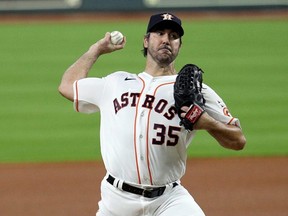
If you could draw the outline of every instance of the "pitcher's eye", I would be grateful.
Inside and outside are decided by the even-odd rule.
[[[169,36],[171,39],[175,40],[181,37],[179,35],[177,32],[172,32],[174,33],[170,33]]]
[[[156,34],[159,36],[163,36],[164,34],[164,32],[159,30],[160,31],[156,31]]]
[[[170,31],[172,32],[166,32],[163,30],[164,31],[160,30],[156,30],[158,31],[155,31],[156,35],[160,37],[164,36],[166,33],[167,33],[170,40],[175,40],[181,37],[180,36],[177,32]]]

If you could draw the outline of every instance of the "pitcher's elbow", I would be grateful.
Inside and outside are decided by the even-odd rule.
[[[62,87],[64,86],[60,84],[58,88],[58,92],[63,96],[65,97],[66,93],[64,92],[66,92],[64,87]]]
[[[66,85],[66,87],[62,84],[60,84],[58,88],[58,92],[64,97],[71,101],[73,101],[73,89],[69,88],[68,89]]]
[[[63,89],[61,83],[58,87],[58,91],[62,96],[63,94]]]
[[[234,148],[235,146],[234,150],[243,150],[246,144],[246,138],[243,136],[239,137],[239,138],[235,143]]]

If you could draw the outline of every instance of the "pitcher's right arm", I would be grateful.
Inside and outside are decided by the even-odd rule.
[[[73,101],[74,97],[73,87],[73,83],[77,80],[87,77],[89,72],[94,64],[100,56],[104,54],[113,52],[124,48],[126,42],[126,38],[124,36],[124,39],[122,43],[118,45],[115,45],[111,43],[111,36],[109,32],[105,33],[105,37],[101,39],[94,44],[90,46],[89,50],[86,52],[75,62],[66,70],[62,77],[62,79],[58,89],[61,95],[68,99],[68,100]]]

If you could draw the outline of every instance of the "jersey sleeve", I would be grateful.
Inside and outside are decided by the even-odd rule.
[[[103,78],[86,78],[75,81],[73,86],[74,94],[74,109],[78,112],[87,113],[91,113],[98,112],[99,110],[99,104],[100,104],[104,89],[105,85],[105,79]]]
[[[231,113],[229,112],[228,108],[225,103],[222,99],[213,89],[208,86],[204,84],[202,92],[205,99],[206,100],[205,105],[206,112],[212,117],[217,120],[225,124],[234,125],[240,127],[240,122],[238,118],[233,117]]]

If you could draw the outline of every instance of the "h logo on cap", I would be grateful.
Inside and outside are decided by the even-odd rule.
[[[170,14],[167,13],[160,16],[164,17],[163,18],[163,20],[172,20],[173,16]]]
[[[181,25],[181,20],[176,16],[170,13],[166,12],[163,13],[155,14],[151,16],[149,21],[146,33],[157,30],[165,28],[174,30],[175,31],[178,33],[181,38],[184,34],[184,31]]]

